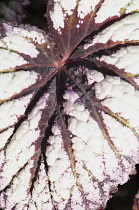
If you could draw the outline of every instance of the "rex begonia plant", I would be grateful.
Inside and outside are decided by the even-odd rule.
[[[130,175],[136,173],[135,164],[139,163],[139,0],[48,0],[47,5],[47,10],[46,14],[49,31],[44,31],[29,25],[21,25],[10,23],[3,23],[0,27],[0,166],[0,208],[7,210],[95,210],[104,209],[112,193],[116,191],[118,184],[126,183]]]

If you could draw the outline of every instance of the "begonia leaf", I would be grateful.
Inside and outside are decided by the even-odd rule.
[[[135,165],[139,163],[139,105],[139,27],[138,23],[139,15],[139,0],[97,0],[88,1],[82,0],[49,0],[46,15],[50,31],[44,31],[29,25],[21,25],[10,23],[3,23],[0,27],[0,208],[7,210],[15,209],[42,210],[96,210],[105,209],[108,200],[117,189],[119,184],[123,184],[128,181],[129,176],[136,173]]]

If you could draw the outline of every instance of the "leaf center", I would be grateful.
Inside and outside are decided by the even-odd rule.
[[[55,62],[55,66],[56,66],[58,70],[61,70],[62,68],[67,62],[70,54],[68,52],[64,54],[66,55],[58,62]]]

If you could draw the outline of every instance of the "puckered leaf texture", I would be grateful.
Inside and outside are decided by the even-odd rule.
[[[42,31],[33,26],[4,23],[0,26],[0,208],[7,210],[91,210],[105,209],[108,200],[117,189],[118,184],[124,184],[129,179],[129,175],[136,174],[135,165],[139,163],[139,85],[139,0],[66,0],[48,0],[47,17],[49,28],[49,32]]]

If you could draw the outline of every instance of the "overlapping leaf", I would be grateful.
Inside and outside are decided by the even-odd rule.
[[[63,1],[62,1],[53,0],[49,1],[48,11],[47,12],[50,30],[52,32],[52,36],[53,36],[63,58],[66,56],[65,59],[67,59],[71,53],[75,48],[83,39],[86,36],[93,31],[94,27],[94,24],[93,19],[100,5],[103,1],[103,0],[92,1],[88,1],[88,3],[84,0],[78,1],[80,0],[74,1],[76,0],[67,1],[69,2]]]
[[[102,1],[88,1],[88,6],[84,0],[77,1],[55,0],[49,0],[47,14],[50,30],[49,35],[34,27],[9,24],[3,24],[0,29],[0,112],[0,163],[1,167],[0,182],[1,191],[0,198],[0,209],[33,209],[48,210],[55,209],[60,210],[69,209],[92,210],[104,209],[111,193],[115,191],[118,185],[126,182],[131,174],[135,174],[135,166],[139,161],[139,129],[138,120],[139,116],[138,65],[138,22],[133,25],[134,21],[138,19],[138,0],[128,1],[112,1],[108,0]],[[124,33],[120,34],[124,26]],[[96,33],[95,37],[89,33]]]

